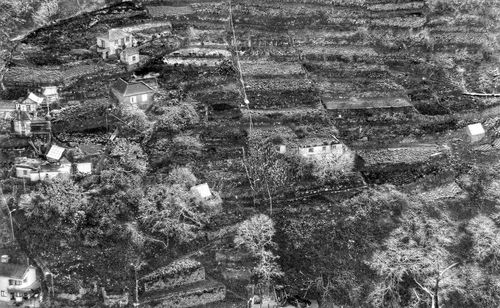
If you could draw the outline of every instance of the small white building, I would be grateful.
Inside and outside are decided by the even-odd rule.
[[[55,86],[47,86],[41,88],[42,90],[42,95],[43,95],[45,99],[44,103],[46,104],[44,105],[49,105],[58,102],[59,100],[58,88]]]
[[[212,194],[210,189],[207,183],[202,183],[204,184],[201,184],[191,187],[191,191],[201,196],[202,198],[207,199],[212,197]]]
[[[475,123],[477,124],[472,124],[467,126],[466,128],[466,132],[470,139],[470,142],[477,142],[481,140],[485,137],[485,132],[484,128],[481,123]]]
[[[299,146],[298,150],[300,155],[307,158],[312,156],[329,154],[333,154],[337,156],[339,156],[343,154],[344,148],[343,150],[343,145],[340,143],[336,143],[332,142],[330,143],[319,144],[313,145],[308,145],[304,146],[304,145]]]

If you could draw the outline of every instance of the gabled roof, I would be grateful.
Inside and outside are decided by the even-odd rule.
[[[22,279],[29,266],[27,265],[23,265],[7,263],[0,263],[0,277],[5,277],[18,279]]]
[[[122,53],[123,53],[126,58],[128,56],[139,55],[139,51],[137,47],[131,47],[124,49]]]
[[[31,92],[28,96],[27,100],[30,100],[38,104],[41,104],[43,102],[44,98],[42,97],[40,97],[35,94]]]
[[[118,40],[120,39],[131,35],[130,33],[125,31],[121,29],[109,29],[108,33],[100,34],[96,37],[101,38],[111,41]]]
[[[148,93],[153,93],[156,91],[149,86],[143,82],[132,82],[128,83],[122,79],[121,78],[112,84],[112,88],[124,96],[129,96]]]

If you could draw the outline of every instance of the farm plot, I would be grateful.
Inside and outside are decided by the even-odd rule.
[[[246,84],[247,94],[250,101],[250,108],[263,109],[276,109],[302,106],[317,107],[319,102],[318,96],[310,80],[303,78],[268,78],[264,79],[260,78],[246,78]]]
[[[300,64],[291,62],[282,62],[259,60],[260,61],[250,60],[244,60],[240,62],[242,72],[244,76],[254,76],[265,77],[278,76],[301,75],[305,75],[305,70]]]
[[[45,85],[64,84],[68,85],[75,81],[75,80],[84,76],[120,71],[117,67],[105,64],[88,63],[86,64],[80,64],[69,66],[56,66],[34,67],[24,67],[16,66],[9,69],[4,77],[6,85],[19,86],[32,86]]]

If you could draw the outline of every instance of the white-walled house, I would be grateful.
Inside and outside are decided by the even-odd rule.
[[[0,302],[8,302],[17,304],[21,304],[25,301],[28,300],[38,293],[40,288],[40,282],[37,276],[37,272],[35,267],[25,264],[25,265],[9,263],[9,259],[8,256],[2,256],[0,264]]]
[[[332,141],[333,142],[326,142],[319,144],[300,145],[298,149],[299,155],[300,155],[306,158],[313,157],[318,155],[333,154],[339,156],[343,154],[343,146],[341,143],[337,143]]]
[[[153,102],[153,96],[156,91],[151,87],[145,83],[141,81],[135,81],[127,82],[121,78],[114,82],[111,86],[111,93],[115,98],[119,104],[129,104],[137,107],[141,109],[145,110],[149,108]]]
[[[42,104],[43,105],[49,105],[53,103],[55,103],[59,101],[59,97],[58,90],[57,86],[44,86],[46,87],[41,87],[42,95],[43,95],[45,99]]]
[[[103,59],[107,59],[111,56],[118,56],[120,52],[125,49],[130,47],[134,47],[136,44],[135,40],[132,34],[123,30],[119,29],[110,29],[107,33],[98,35],[96,39],[97,39],[97,45],[98,51],[101,55]]]

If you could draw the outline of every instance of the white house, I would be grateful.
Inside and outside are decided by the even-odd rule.
[[[108,33],[97,35],[97,42],[98,52],[101,53],[103,59],[106,59],[114,55],[118,56],[120,51],[130,47],[134,47],[136,44],[132,34],[123,30],[119,29],[109,29]]]
[[[466,128],[466,132],[469,137],[471,142],[476,142],[481,140],[485,136],[485,132],[484,128],[481,123],[475,123],[477,124],[472,124],[467,126]]]
[[[303,145],[299,146],[298,150],[299,154],[300,155],[307,158],[318,155],[330,154],[334,154],[339,156],[343,154],[343,145],[340,143],[336,143],[332,142],[330,143],[319,144],[313,145]]]
[[[55,86],[47,86],[41,88],[42,90],[42,95],[43,95],[45,99],[44,101],[45,105],[50,105],[50,104],[58,102],[59,100],[58,88]]]
[[[28,265],[15,264],[9,263],[9,257],[6,255],[2,255],[0,261],[0,302],[10,302],[18,305],[38,294],[40,287],[40,282],[37,276],[36,268],[32,266]]]

